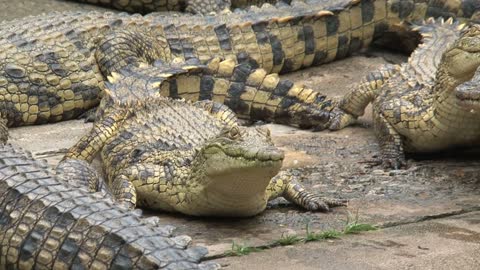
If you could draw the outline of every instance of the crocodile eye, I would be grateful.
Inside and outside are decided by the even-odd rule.
[[[229,129],[228,134],[227,134],[230,139],[235,140],[240,138],[241,136],[240,130],[237,126],[233,126],[233,127]]]

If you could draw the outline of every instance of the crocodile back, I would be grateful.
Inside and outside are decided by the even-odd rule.
[[[161,155],[165,155],[164,159],[159,158],[156,160],[163,160],[169,157],[174,159],[180,156],[187,156],[203,145],[208,140],[217,137],[226,125],[222,120],[215,117],[206,110],[182,101],[160,99],[153,103],[143,104],[140,109],[137,107],[131,116],[126,119],[116,134],[108,140],[102,150],[102,157],[108,172],[119,172],[123,168],[154,156]],[[178,155],[180,150],[183,155]]]

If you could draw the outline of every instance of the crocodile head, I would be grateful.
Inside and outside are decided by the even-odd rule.
[[[220,216],[251,216],[263,211],[266,206],[266,188],[270,181],[280,170],[284,157],[284,152],[274,146],[270,137],[270,131],[263,127],[242,127],[234,126],[222,130],[217,137],[207,141],[197,155],[197,177],[202,175],[203,179],[202,191],[197,198],[198,207],[195,211],[196,215],[201,213],[205,215]]]
[[[250,128],[235,126],[222,130],[219,136],[209,141],[202,150],[202,154],[206,160],[208,175],[222,175],[237,170],[243,170],[259,166],[261,167],[281,164],[284,157],[284,153],[273,145],[270,135],[270,129],[263,127],[256,127]]]
[[[480,74],[475,75],[480,66],[480,25],[473,25],[462,33],[459,39],[453,44],[451,48],[447,50],[443,56],[442,66],[446,71],[451,84],[453,87],[455,97],[461,106],[470,105],[465,107],[466,108],[471,109],[471,105],[476,106],[480,106],[480,78]],[[449,86],[442,90],[448,91]]]

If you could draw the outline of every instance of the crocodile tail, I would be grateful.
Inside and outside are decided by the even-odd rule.
[[[458,39],[462,29],[466,28],[466,24],[460,24],[452,18],[445,20],[442,18],[437,19],[429,18],[420,25],[415,26],[411,29],[420,33],[422,37],[422,42],[416,50],[412,54],[409,59],[410,66],[414,71],[418,82],[422,84],[428,84],[433,81],[435,75],[443,54],[450,45]]]
[[[198,59],[193,58],[185,62],[176,64],[159,63],[154,66],[143,64],[125,69],[118,73],[112,73],[106,86],[105,95],[99,108],[103,116],[108,114],[111,107],[114,113],[118,107],[135,110],[138,106],[155,102],[166,97],[175,98],[180,98],[191,101],[206,100],[212,100],[226,105],[244,119],[270,121],[307,128],[314,127],[322,130],[329,119],[329,113],[333,106],[332,101],[325,96],[302,85],[295,84],[288,80],[280,80],[278,74],[268,74],[264,69],[258,68],[246,59],[242,64],[231,58],[224,60],[215,57],[205,65],[201,64]]]
[[[162,84],[168,84],[164,87],[170,87],[170,82],[177,76],[190,74],[191,75],[205,72],[206,66],[199,63],[198,59],[195,58],[179,64],[174,61],[169,64],[161,63],[157,63],[153,66],[142,63],[138,66],[133,66],[123,69],[119,72],[112,72],[105,84],[105,98],[117,105],[125,107],[141,106],[159,98],[165,98],[160,95],[159,89],[162,88]]]

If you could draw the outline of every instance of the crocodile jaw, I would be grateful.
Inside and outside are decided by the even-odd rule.
[[[281,162],[263,162],[262,166],[241,169],[237,168],[223,174],[216,174],[207,176],[210,183],[203,192],[205,201],[203,202],[209,212],[208,214],[214,216],[229,216],[244,217],[256,215],[264,210],[267,204],[266,189],[271,180],[279,171],[281,167]]]
[[[204,185],[196,192],[192,202],[187,209],[182,210],[182,212],[193,215],[206,216],[217,216],[246,217],[255,215],[263,211],[266,207],[267,202],[266,189],[272,178],[277,175],[282,165],[283,159],[260,161],[255,159],[251,160],[238,157],[231,157],[222,153],[218,153],[213,156],[208,157],[204,164],[207,172],[202,176]]]

